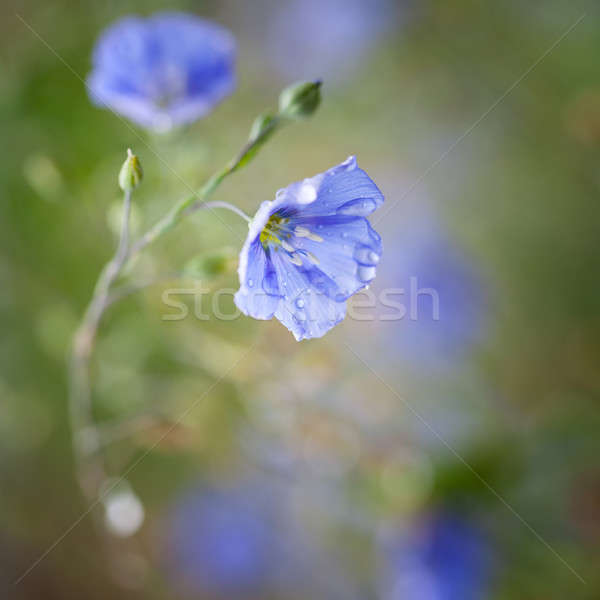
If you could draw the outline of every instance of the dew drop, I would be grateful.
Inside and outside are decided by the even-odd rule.
[[[317,191],[314,186],[310,183],[304,183],[301,187],[298,194],[297,199],[298,203],[303,204],[309,204],[315,201],[317,197]]]
[[[253,287],[254,285],[254,281],[252,279],[248,279],[248,287]]]
[[[374,266],[379,262],[379,255],[370,248],[369,246],[360,245],[355,248],[354,255],[355,260],[363,265]]]
[[[374,266],[364,266],[362,265],[358,267],[357,275],[360,280],[364,282],[368,282],[372,280],[375,276],[376,270]]]
[[[337,214],[353,216],[366,216],[375,210],[376,206],[375,202],[371,199],[365,198],[359,198],[345,203],[336,210]]]
[[[305,302],[302,298],[298,298],[295,303],[296,307],[300,309],[301,309],[305,306]]]

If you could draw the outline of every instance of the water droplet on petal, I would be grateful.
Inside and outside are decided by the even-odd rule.
[[[305,302],[302,298],[298,298],[295,303],[297,307],[298,308],[300,309],[304,307],[305,303]]]
[[[317,197],[317,191],[314,186],[310,183],[306,182],[301,187],[298,193],[297,199],[298,203],[303,204],[309,204],[315,201]]]
[[[368,215],[374,211],[376,207],[376,203],[372,199],[366,198],[359,198],[345,203],[337,209],[336,214],[354,216],[364,216]]]
[[[358,269],[357,274],[359,279],[364,282],[368,282],[375,278],[376,272],[376,268],[373,266],[365,266],[361,265]]]
[[[369,246],[360,245],[355,248],[354,255],[355,260],[361,264],[371,266],[376,265],[379,261],[379,255],[370,248]]]
[[[248,287],[253,287],[254,283],[255,282],[251,279],[248,279],[248,283],[247,281]]]

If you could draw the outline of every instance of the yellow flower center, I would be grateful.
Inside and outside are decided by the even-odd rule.
[[[271,244],[277,245],[281,245],[281,235],[289,221],[289,218],[285,218],[275,212],[269,219],[267,223],[261,232],[259,239],[264,248]],[[286,237],[290,237],[289,232]]]

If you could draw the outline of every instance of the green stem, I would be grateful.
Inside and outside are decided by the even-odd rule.
[[[113,257],[104,267],[95,286],[93,295],[74,337],[69,366],[69,408],[75,458],[77,463],[80,487],[89,500],[94,501],[99,489],[107,477],[101,457],[97,456],[91,458],[101,443],[99,431],[93,419],[90,368],[90,362],[100,322],[106,309],[113,303],[112,286],[130,260],[151,243],[174,227],[185,217],[200,209],[227,208],[250,222],[249,217],[238,208],[224,202],[207,200],[225,178],[246,164],[278,127],[287,121],[282,117],[274,116],[241,150],[226,166],[209,178],[199,191],[188,196],[175,205],[171,210],[132,245],[129,244],[129,222],[131,206],[131,191],[125,191],[123,217],[118,246]]]
[[[95,461],[93,465],[85,465],[85,457],[98,443],[97,432],[94,426],[90,379],[90,360],[100,320],[110,300],[110,290],[127,259],[129,240],[129,226],[132,191],[124,191],[123,215],[118,246],[113,257],[104,267],[96,284],[93,296],[75,333],[69,364],[69,409],[73,439],[72,441],[78,469],[78,479],[83,492],[90,498],[94,498],[96,488],[106,476],[101,462]]]
[[[283,118],[275,116],[256,138],[250,140],[241,150],[235,158],[219,171],[211,176],[205,184],[196,192],[186,197],[179,202],[132,246],[128,256],[129,260],[136,256],[140,251],[177,225],[183,218],[200,209],[217,207],[217,203],[210,205],[206,201],[219,186],[225,178],[245,165],[263,143],[274,133],[277,128],[286,122]],[[219,207],[232,209],[231,205],[219,203]],[[240,214],[239,210],[234,208],[235,213]],[[241,216],[247,219],[245,215]]]

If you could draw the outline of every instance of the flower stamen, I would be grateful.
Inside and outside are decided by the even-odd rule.
[[[301,237],[305,237],[310,240],[317,242],[322,242],[324,239],[307,228],[302,226],[296,226],[294,230],[296,236]]]
[[[267,223],[261,232],[259,238],[262,245],[265,249],[269,245],[282,245],[282,242],[280,238],[280,234],[286,231],[286,225],[290,219],[282,216],[275,212],[269,219]]]
[[[304,250],[303,252],[310,262],[311,262],[315,265],[319,265],[320,263],[319,259],[311,252],[307,250]]]

